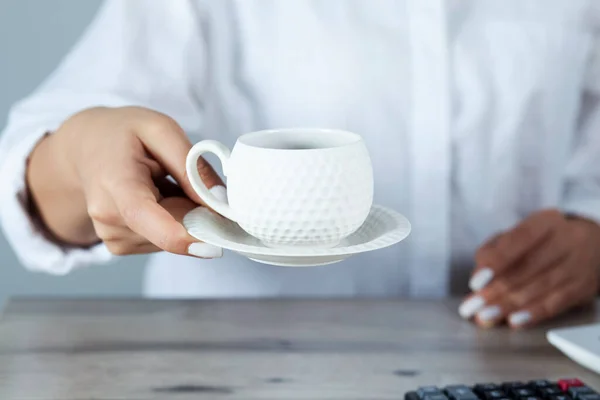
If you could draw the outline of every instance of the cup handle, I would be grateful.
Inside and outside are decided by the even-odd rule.
[[[186,169],[188,178],[192,187],[205,204],[221,215],[233,221],[237,222],[234,212],[228,204],[219,200],[211,193],[202,180],[198,171],[197,163],[200,156],[207,152],[213,153],[220,159],[225,177],[227,174],[227,167],[231,153],[227,147],[218,141],[210,140],[204,140],[194,145],[187,155],[186,162]]]

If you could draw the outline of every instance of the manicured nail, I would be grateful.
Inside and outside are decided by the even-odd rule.
[[[218,258],[222,257],[223,253],[223,249],[219,247],[206,243],[200,242],[192,243],[188,248],[188,252],[189,254],[197,257],[210,259],[213,258]]]
[[[526,324],[531,319],[531,315],[530,312],[526,311],[521,311],[514,313],[509,316],[509,321],[510,325],[515,326],[520,326]]]
[[[227,191],[225,187],[221,185],[216,185],[218,186],[213,186],[210,190],[210,191],[219,201],[227,203],[228,202]]]
[[[494,306],[489,306],[485,307],[477,313],[477,315],[478,319],[485,323],[486,322],[490,322],[496,320],[501,314],[501,308],[497,305],[492,305]]]
[[[469,288],[474,292],[478,291],[482,289],[492,280],[494,276],[494,272],[490,268],[484,267],[478,271],[475,275],[473,275],[469,282]]]
[[[467,300],[461,304],[458,311],[460,316],[466,319],[470,318],[482,308],[485,304],[484,299],[480,296],[474,296]]]

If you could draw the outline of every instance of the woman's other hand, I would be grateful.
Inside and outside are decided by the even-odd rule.
[[[151,110],[137,107],[95,108],[83,111],[70,118],[53,134],[43,139],[31,154],[27,175],[28,186],[38,213],[49,233],[60,241],[71,245],[86,246],[102,241],[113,254],[121,255],[153,252],[163,250],[178,254],[189,254],[205,258],[221,257],[223,249],[199,242],[187,234],[181,222],[185,214],[202,203],[188,182],[185,170],[185,160],[191,144],[180,126],[167,116]],[[217,196],[224,197],[223,183],[207,162],[201,159],[198,165],[202,178]]]
[[[600,226],[594,222],[578,218],[569,218],[555,210],[546,210],[531,215],[512,230],[493,237],[479,249],[476,255],[476,267],[469,284],[474,293],[463,302],[458,311],[465,318],[473,318],[478,325],[488,327],[506,322],[513,328],[527,327],[556,316],[570,309],[591,302],[598,292],[600,272]]]

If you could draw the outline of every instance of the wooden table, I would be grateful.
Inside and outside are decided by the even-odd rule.
[[[355,300],[286,300],[162,301],[128,300],[16,300],[8,303],[0,325],[0,400],[41,399],[45,400],[122,399],[402,399],[404,392],[420,385],[464,383],[578,376],[595,388],[600,388],[600,378],[573,364],[545,341],[546,326],[536,330],[513,332],[506,329],[480,330],[457,317],[457,301],[434,302]],[[553,326],[591,322],[599,318],[598,306],[554,322]]]

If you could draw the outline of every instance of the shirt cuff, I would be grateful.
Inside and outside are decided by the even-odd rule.
[[[587,219],[592,221],[600,225],[600,199],[583,199],[579,200],[572,200],[565,203],[560,209],[564,214],[578,217]]]
[[[28,157],[41,138],[45,135],[46,131],[38,131],[23,137],[8,150],[0,167],[0,220],[5,235],[15,252],[20,262],[29,270],[57,275],[64,275],[77,268],[88,265],[108,262],[114,257],[102,243],[86,249],[76,248],[66,248],[49,240],[29,214],[26,181],[26,168]]]

